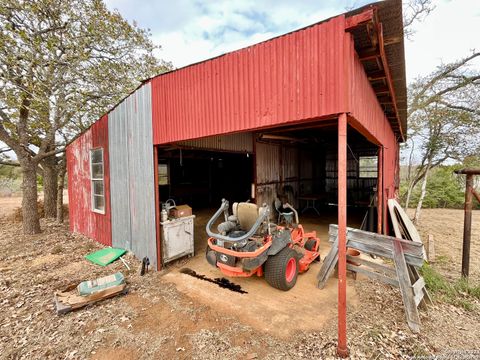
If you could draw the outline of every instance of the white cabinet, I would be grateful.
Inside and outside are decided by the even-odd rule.
[[[195,215],[184,217],[161,222],[162,248],[162,258],[163,264],[184,256],[194,256],[194,223]]]

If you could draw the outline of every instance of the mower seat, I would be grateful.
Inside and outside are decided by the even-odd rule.
[[[256,204],[252,203],[241,202],[239,203],[234,203],[232,207],[232,212],[237,218],[241,229],[245,231],[249,231],[253,226],[260,215],[260,209]]]

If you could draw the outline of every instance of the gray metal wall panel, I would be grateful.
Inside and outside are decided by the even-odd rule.
[[[155,216],[154,172],[153,163],[152,119],[151,96],[151,84],[147,83],[134,92],[112,111],[109,120],[109,129],[110,133],[109,144],[111,148],[110,154],[111,174],[112,238],[113,246],[117,246],[131,250],[138,258],[149,257],[153,267],[156,268],[156,239]]]
[[[152,125],[151,86],[149,82],[136,91],[129,99],[131,116],[128,120],[129,136],[128,140],[129,162],[130,192],[130,205],[132,240],[132,251],[140,258],[148,256],[153,266],[156,268],[156,240],[155,217],[155,202],[154,183]]]
[[[111,222],[112,230],[112,246],[131,250],[131,237],[130,214],[129,191],[128,161],[127,140],[126,105],[125,101],[120,104],[109,115],[108,121],[109,141],[110,181]]]

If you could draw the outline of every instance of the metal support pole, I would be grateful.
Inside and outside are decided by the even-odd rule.
[[[469,274],[469,265],[470,249],[471,235],[472,213],[472,205],[473,183],[473,174],[467,174],[466,177],[465,205],[464,224],[463,247],[462,254],[462,277],[468,278]]]
[[[347,212],[346,208],[347,196],[347,115],[344,113],[339,116],[338,125],[338,164],[337,168],[338,174],[338,260],[338,339],[337,354],[341,357],[347,357],[348,353],[346,331],[346,234]]]

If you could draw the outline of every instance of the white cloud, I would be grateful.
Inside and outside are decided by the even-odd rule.
[[[173,62],[177,68],[229,52],[314,23],[343,12],[346,8],[359,7],[369,2],[368,0],[317,1],[311,0],[290,1],[286,0],[241,0],[236,1],[226,0],[207,1],[179,0],[172,4],[161,1],[107,0],[107,5],[111,8],[117,7],[123,16],[130,20],[136,19],[140,26],[151,28],[154,41],[164,48],[157,54],[162,58]],[[413,41],[405,40],[406,51],[407,77],[409,81],[418,76],[430,73],[442,62],[450,62],[465,56],[473,49],[480,49],[480,0],[436,0],[436,9],[423,23],[417,24]],[[475,64],[480,70],[480,63]]]
[[[469,55],[473,49],[480,50],[480,1],[476,0],[459,0],[451,1],[444,0],[436,2],[436,9],[427,17],[425,21],[416,26],[413,41],[406,40],[405,45],[406,49],[407,77],[409,81],[420,75],[425,75],[436,69],[434,68],[442,63],[448,63]],[[476,61],[475,67],[480,70],[480,61]]]
[[[121,14],[131,21],[136,20],[140,26],[152,28],[153,40],[163,48],[157,55],[165,60],[173,62],[174,66],[181,67],[219,55],[229,51],[235,50],[311,24],[345,11],[346,6],[351,7],[354,3],[359,6],[367,2],[367,0],[322,1],[300,0],[294,2],[286,0],[266,0],[260,1],[246,0],[238,1],[222,0],[197,2],[193,0],[181,0],[173,6],[169,3],[167,12],[161,10],[157,2],[151,1],[135,2],[131,0],[107,0],[107,7],[112,8],[118,8]],[[168,16],[179,19],[178,13],[182,14],[181,20],[174,24]],[[168,27],[160,24],[164,21],[170,25]],[[150,11],[146,9],[152,4]],[[158,16],[153,15],[158,10]]]

